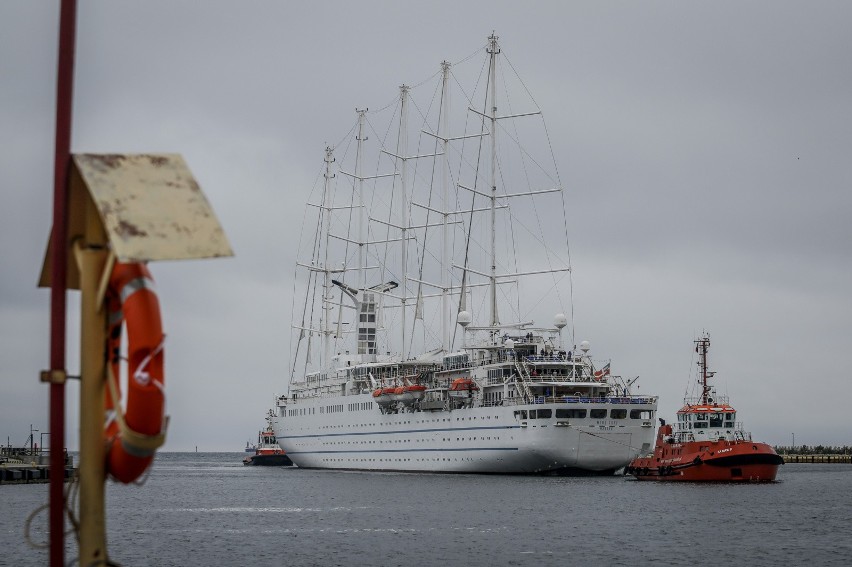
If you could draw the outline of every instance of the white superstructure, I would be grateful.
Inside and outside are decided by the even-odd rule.
[[[657,397],[630,395],[631,382],[610,374],[610,363],[595,365],[585,341],[576,346],[572,324],[561,302],[571,298],[565,203],[557,172],[544,170],[541,160],[519,145],[526,132],[520,121],[540,118],[540,111],[516,111],[512,97],[497,99],[498,55],[502,52],[493,34],[485,48],[484,83],[461,93],[483,92],[486,102],[476,109],[471,98],[461,114],[463,132],[450,132],[449,84],[459,81],[445,61],[430,104],[412,102],[412,88],[403,84],[397,104],[386,106],[374,116],[358,109],[350,172],[337,165],[335,149],[327,147],[321,193],[308,207],[319,214],[306,226],[314,234],[309,261],[298,263],[307,272],[305,307],[294,311],[295,340],[289,392],[279,397],[275,431],[279,443],[296,465],[303,467],[406,471],[498,473],[612,473],[651,446]],[[365,175],[363,161],[371,135],[379,151],[374,174]],[[550,327],[535,326],[540,310],[558,311]],[[407,126],[411,105],[424,122],[414,136]],[[390,113],[398,130],[377,127],[380,113]],[[501,158],[498,149],[513,148],[514,158]],[[563,345],[563,331],[570,323],[570,346]],[[512,111],[498,114],[498,102],[505,103]],[[408,150],[411,137],[418,141],[417,151]],[[545,284],[522,284],[536,277]]]

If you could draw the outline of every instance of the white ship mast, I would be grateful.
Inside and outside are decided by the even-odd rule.
[[[500,51],[497,42],[498,38],[493,32],[489,38],[489,46],[487,51],[490,55],[489,79],[491,89],[490,108],[491,158],[491,184],[490,207],[491,229],[491,261],[489,283],[490,309],[490,326],[496,328],[500,326],[497,308],[496,267],[496,201],[497,197],[496,174],[497,158],[496,147],[497,129],[496,78],[496,70],[497,56]]]
[[[447,352],[449,348],[449,322],[450,316],[449,311],[450,307],[449,300],[449,277],[450,263],[448,225],[449,207],[449,170],[448,137],[449,93],[448,88],[450,63],[444,60],[441,64],[442,72],[442,86],[441,119],[439,126],[439,138],[442,144],[443,159],[441,160],[442,168],[442,181],[443,209],[441,214],[442,228],[442,248],[440,268],[441,302],[441,347],[443,352]]]
[[[489,330],[493,332],[503,328],[521,328],[529,325],[533,322],[521,322],[501,324],[497,304],[497,289],[498,279],[513,278],[530,275],[570,271],[570,266],[533,271],[497,274],[497,266],[496,233],[497,229],[496,210],[500,207],[496,200],[519,197],[524,197],[562,191],[561,187],[517,193],[497,193],[497,124],[499,120],[510,119],[542,114],[540,110],[517,114],[497,115],[496,88],[496,68],[498,61],[497,57],[501,52],[496,34],[492,34],[488,39],[487,52],[489,56],[489,83],[490,95],[487,101],[485,112],[480,112],[470,106],[468,110],[482,117],[490,122],[491,152],[490,175],[490,192],[486,194],[475,189],[459,184],[459,187],[490,199],[490,268],[488,273],[479,272],[466,265],[462,267],[465,271],[487,277],[489,289],[490,319],[487,327],[474,327],[463,324],[464,330]],[[462,293],[459,312],[464,311],[466,284],[463,279]]]
[[[328,263],[330,220],[329,185],[334,176],[331,172],[331,165],[334,161],[333,151],[330,147],[326,147],[324,181],[323,200],[322,198],[323,231],[325,235],[323,264],[324,280],[322,292],[323,296],[322,300],[324,317],[321,326],[321,330],[323,342],[322,355],[319,367],[324,371],[330,366],[331,338],[333,331],[331,323],[332,297],[331,273],[328,267]]]
[[[408,160],[440,156],[442,152],[414,155],[408,155],[407,143],[408,131],[408,113],[407,109],[410,87],[403,84],[400,88],[400,115],[397,154],[383,149],[382,152],[395,158],[401,162],[400,173],[400,190],[401,194],[400,203],[400,225],[395,225],[389,222],[377,221],[401,230],[401,274],[403,282],[400,298],[401,304],[401,355],[403,359],[408,358],[409,351],[407,329],[407,315],[408,283],[410,279],[408,268],[408,231],[413,228],[426,228],[434,225],[426,225],[414,227],[410,225],[408,215],[409,206],[407,164]]]
[[[398,151],[402,161],[400,182],[401,190],[400,208],[401,214],[401,232],[402,236],[401,247],[402,278],[403,282],[401,293],[401,352],[403,359],[407,358],[406,323],[406,314],[407,308],[406,304],[408,291],[407,240],[408,220],[407,177],[407,139],[408,135],[407,128],[407,102],[409,90],[408,85],[400,85],[400,92],[401,103]]]
[[[365,178],[362,175],[362,143],[368,139],[363,134],[363,130],[365,114],[368,109],[356,109],[358,116],[358,133],[356,137],[357,144],[356,149],[356,171],[355,173],[358,184],[359,205],[358,216],[358,278],[357,285],[358,289],[365,289],[365,276],[366,240],[365,233],[366,225],[364,199],[364,190],[363,183]]]

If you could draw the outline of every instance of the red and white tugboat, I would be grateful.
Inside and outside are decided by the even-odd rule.
[[[684,405],[677,413],[677,423],[673,426],[661,420],[653,454],[635,459],[625,468],[625,474],[633,475],[639,480],[728,482],[770,482],[775,480],[778,468],[784,461],[770,445],[752,441],[751,434],[742,430],[742,425],[736,421],[736,410],[728,404],[727,396],[718,396],[707,380],[716,374],[708,370],[707,355],[710,343],[709,334],[695,341],[696,351],[699,355],[701,394],[698,399],[684,399]]]
[[[270,410],[266,417],[267,426],[264,430],[259,432],[257,444],[254,449],[254,454],[244,458],[243,465],[262,466],[292,466],[293,462],[291,460],[279,446],[273,428],[274,411]]]

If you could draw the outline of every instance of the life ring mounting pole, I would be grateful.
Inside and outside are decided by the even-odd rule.
[[[104,460],[106,451],[104,442],[103,421],[105,410],[105,389],[106,361],[104,357],[104,347],[107,337],[106,312],[98,302],[98,288],[107,260],[108,253],[105,249],[85,246],[81,240],[76,240],[74,252],[80,274],[81,316],[80,443],[79,471],[80,491],[79,515],[80,519],[80,565],[106,563],[105,478]]]

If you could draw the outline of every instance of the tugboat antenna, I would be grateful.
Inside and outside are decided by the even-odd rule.
[[[707,354],[710,342],[709,336],[705,334],[704,336],[696,341],[696,351],[699,355],[699,359],[698,364],[701,370],[701,375],[700,380],[702,387],[702,392],[700,402],[703,406],[709,404],[708,395],[710,387],[708,384],[708,378],[714,374],[708,370],[707,359]]]

